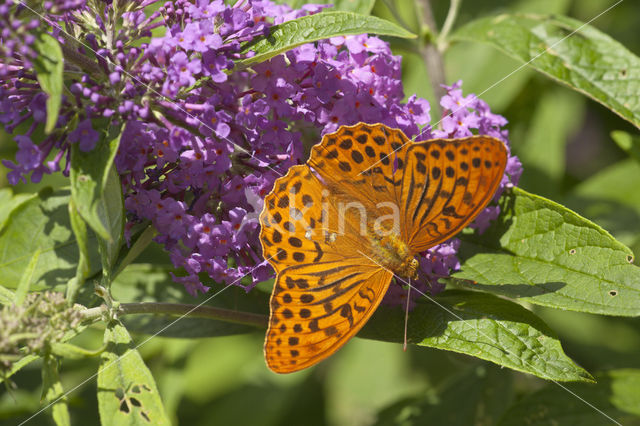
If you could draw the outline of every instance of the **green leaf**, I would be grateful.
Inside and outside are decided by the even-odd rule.
[[[157,231],[154,226],[148,225],[143,231],[133,237],[129,248],[122,259],[118,264],[117,271],[113,274],[115,278],[147,248],[157,234]]]
[[[54,289],[61,291],[76,274],[76,263],[79,257],[78,248],[72,234],[68,213],[69,191],[52,192],[49,188],[39,193],[12,210],[0,235],[0,285],[10,289],[16,288],[36,250],[41,249],[40,259],[33,273],[34,278],[30,290],[35,291],[46,289]],[[99,265],[98,254],[93,245],[89,243],[92,265]]]
[[[43,386],[42,399],[47,405],[51,404],[52,416],[57,426],[65,426],[70,425],[70,417],[65,394],[58,375],[58,367],[56,359],[51,356],[46,356],[43,363],[42,372]]]
[[[100,355],[104,351],[105,347],[100,348],[94,351],[83,348],[70,343],[62,342],[54,342],[51,346],[51,353],[61,358],[68,359],[84,359],[94,357]]]
[[[618,145],[618,146],[626,152],[637,161],[640,162],[640,136],[630,134],[626,132],[622,131],[614,131],[610,133],[612,138]]]
[[[415,35],[392,23],[376,17],[361,15],[349,12],[336,11],[327,12],[306,16],[270,27],[270,35],[256,38],[242,46],[241,53],[246,54],[250,52],[255,52],[254,56],[239,61],[238,66],[243,67],[255,63],[262,62],[303,44],[338,36],[362,34],[366,33],[414,39]]]
[[[103,212],[109,226],[110,238],[108,239],[99,238],[98,240],[102,259],[103,275],[109,284],[112,279],[112,273],[115,268],[122,242],[125,218],[124,215],[124,200],[120,180],[114,166],[107,173],[107,182],[104,191],[103,201],[99,211]]]
[[[85,280],[89,275],[91,269],[88,242],[87,225],[80,215],[72,198],[68,206],[70,222],[72,230],[78,244],[79,256],[75,277],[68,283],[66,294],[67,301],[71,304],[74,302],[78,289],[84,284]]]
[[[504,370],[492,365],[479,365],[470,368],[450,382],[435,395],[429,394],[414,398],[407,398],[396,403],[380,412],[375,426],[407,424],[411,425],[430,424],[439,425],[491,425],[495,424],[514,398],[512,377]],[[464,395],[464,403],[461,403],[461,395]]]
[[[422,299],[410,313],[409,318],[408,339],[409,343],[462,353],[492,362],[502,366],[550,380],[563,381],[592,381],[591,376],[565,355],[554,333],[534,314],[517,304],[486,293],[458,290],[448,290],[434,297],[435,304]],[[403,342],[404,314],[401,309],[381,306],[357,336],[395,342]]]
[[[72,195],[76,207],[83,218],[94,231],[103,239],[113,243],[120,239],[122,218],[118,220],[118,216],[122,216],[122,195],[110,187],[113,183],[113,176],[110,171],[114,168],[113,161],[117,152],[121,135],[121,129],[113,126],[109,127],[109,120],[96,120],[91,124],[99,129],[100,138],[93,150],[89,152],[82,152],[77,144],[72,144],[71,157],[71,167],[70,172]]]
[[[11,368],[7,372],[0,374],[0,383],[4,382],[4,381],[23,368],[34,361],[41,357],[34,355],[27,355],[17,361],[12,363]]]
[[[483,235],[461,234],[460,238],[463,242],[460,249],[461,271],[452,275],[460,284],[537,304],[557,308],[608,315],[631,316],[640,315],[640,268],[631,264],[634,253],[597,225],[558,204],[515,187],[503,195],[500,205],[502,213]]]
[[[566,384],[564,389],[554,384],[549,384],[536,392],[521,399],[508,410],[498,424],[501,426],[531,424],[571,424],[591,426],[616,423],[627,425],[639,425],[640,407],[640,369],[618,369],[596,375],[597,384]]]
[[[112,322],[105,331],[105,342],[107,349],[101,356],[101,362],[98,372],[98,402],[101,424],[105,426],[126,424],[131,425],[169,425],[170,421],[166,416],[164,408],[153,377],[135,347],[127,331],[120,323]]]
[[[455,43],[447,47],[445,54],[445,70],[452,70],[451,74],[452,82],[460,79],[464,82],[463,87],[465,93],[475,93],[490,105],[493,112],[507,114],[513,124],[513,110],[507,110],[524,89],[530,87],[530,81],[534,71],[527,68],[512,72],[520,66],[518,61],[500,52],[488,45],[482,45],[475,43]],[[520,0],[513,2],[505,2],[500,7],[511,13],[526,13],[543,11],[550,14],[563,14],[567,12],[572,2],[568,0]],[[466,23],[472,17],[483,16],[494,11],[496,5],[489,2],[466,2],[464,6],[464,13],[457,21]],[[532,170],[527,162],[527,175]],[[516,127],[511,125],[510,132]],[[433,3],[434,8],[438,7]]]
[[[10,305],[14,303],[15,293],[10,290],[0,285],[0,304],[5,305]]]
[[[77,143],[72,146],[70,178],[74,205],[80,215],[98,235],[98,241],[101,255],[104,285],[108,285],[111,280],[111,274],[117,260],[121,245],[124,226],[124,208],[121,184],[113,162],[118,149],[121,133],[121,128],[114,126],[109,127],[109,120],[99,120],[92,123],[105,131],[101,131],[101,136],[95,148],[89,152],[82,152]]]
[[[11,188],[0,188],[0,203],[3,207],[0,211],[0,231],[3,230],[12,211],[17,208],[22,204],[35,197],[36,197],[36,194],[18,194],[14,195]]]
[[[640,102],[636,94],[640,91],[640,59],[622,45],[593,27],[564,16],[550,16],[530,14],[505,14],[494,17],[482,18],[467,24],[450,36],[452,40],[482,42],[488,43],[546,75],[599,102],[636,126],[640,127]]]
[[[14,300],[14,304],[18,306],[22,305],[29,291],[29,289],[33,281],[34,272],[38,263],[41,252],[41,248],[37,248],[25,270],[21,278],[15,293]]]
[[[33,61],[34,68],[39,82],[42,89],[48,96],[46,103],[47,113],[47,118],[45,126],[45,133],[49,133],[55,128],[62,100],[64,60],[62,50],[57,40],[47,33],[39,33],[34,42],[33,47],[38,53],[37,57]]]

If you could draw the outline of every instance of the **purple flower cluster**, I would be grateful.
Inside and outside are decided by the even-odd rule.
[[[155,240],[164,245],[179,273],[172,276],[193,294],[207,291],[206,280],[250,288],[274,275],[260,252],[258,215],[275,179],[285,174],[290,166],[305,162],[309,147],[319,141],[321,135],[358,122],[383,123],[418,138],[467,136],[473,131],[493,135],[506,141],[505,119],[491,113],[485,102],[473,97],[462,98],[459,83],[450,87],[441,104],[448,111],[442,121],[442,130],[431,130],[428,101],[412,96],[404,103],[400,57],[393,56],[386,41],[365,35],[340,37],[301,46],[250,68],[238,67],[241,43],[268,32],[270,26],[319,11],[325,6],[308,5],[298,11],[266,0],[238,0],[232,7],[219,0],[175,0],[148,11],[155,0],[117,2],[123,15],[117,17],[111,3],[101,10],[91,10],[93,3],[77,1],[53,2],[50,16],[62,16],[66,26],[81,35],[80,44],[70,52],[67,80],[70,95],[64,99],[56,132],[35,142],[35,129],[46,119],[45,97],[22,53],[14,51],[5,59],[0,59],[0,68],[9,74],[0,83],[0,120],[10,132],[32,117],[32,125],[15,138],[19,148],[15,163],[6,161],[12,184],[21,179],[39,180],[44,173],[67,172],[69,147],[76,142],[81,150],[90,151],[99,139],[101,129],[94,129],[96,118],[106,118],[124,128],[115,164],[122,180],[128,217],[127,234],[135,224],[148,220],[159,232]],[[458,266],[456,240],[430,249],[421,260],[421,272],[432,291],[439,289],[436,280]],[[516,183],[520,165],[512,156],[507,182]],[[115,35],[102,37],[115,19],[122,23]],[[489,209],[475,221],[478,227],[494,214]],[[66,7],[87,9],[89,13],[70,13]],[[68,42],[57,29],[53,34],[63,44]],[[166,30],[161,37],[152,36],[158,26]],[[0,0],[0,14],[12,1]],[[2,34],[2,44],[15,36]],[[395,289],[391,290],[388,300],[393,300]]]
[[[12,1],[6,1],[0,2],[0,41],[0,58],[4,58],[0,66],[0,78],[4,79],[8,77],[14,72],[21,69],[28,69],[32,68],[32,59],[38,55],[32,47],[36,39],[33,31],[41,24],[38,20],[34,18],[23,20],[20,15],[24,13],[24,8],[20,7],[12,7]]]

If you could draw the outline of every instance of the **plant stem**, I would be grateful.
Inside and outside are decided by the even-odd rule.
[[[102,70],[96,62],[83,55],[76,51],[77,44],[75,40],[74,40],[63,32],[59,34],[68,42],[60,45],[63,52],[64,59],[77,66],[83,72],[87,73],[93,80],[99,80],[103,75]]]
[[[421,44],[419,50],[428,73],[435,98],[438,102],[445,93],[445,89],[440,86],[446,83],[444,65],[442,55],[435,43],[435,34],[437,34],[437,30],[431,7],[429,0],[422,0],[422,24],[428,31],[422,35]],[[438,118],[442,116],[442,111],[439,103],[437,104]]]
[[[119,305],[118,316],[141,314],[154,314],[163,315],[186,316],[193,318],[203,318],[217,320],[239,324],[254,326],[260,328],[266,328],[268,323],[268,318],[264,315],[207,306],[198,306],[186,304],[170,303],[143,302],[141,303],[123,303]],[[93,321],[99,320],[107,311],[106,304],[98,307],[84,310],[83,315],[86,320]]]
[[[443,52],[447,44],[447,40],[446,39],[457,17],[459,9],[461,4],[461,0],[451,0],[450,7],[448,11],[447,16],[444,23],[441,31],[437,39],[437,45],[440,52]]]

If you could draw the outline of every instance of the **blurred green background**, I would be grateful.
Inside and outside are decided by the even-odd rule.
[[[263,331],[215,338],[189,339],[156,337],[139,348],[157,381],[167,409],[176,424],[203,425],[359,425],[401,423],[403,410],[430,410],[433,423],[467,424],[461,412],[468,400],[483,399],[486,424],[491,424],[507,405],[549,384],[541,379],[499,368],[478,359],[428,348],[410,347],[404,353],[400,345],[355,338],[330,359],[311,369],[285,376],[274,375],[265,366],[262,353]],[[465,43],[451,46],[445,54],[447,83],[463,79],[463,92],[481,94],[494,111],[508,118],[512,148],[524,165],[521,187],[564,204],[603,227],[640,254],[640,163],[615,144],[610,132],[621,130],[637,136],[637,129],[603,107],[529,69],[521,69],[491,89],[487,89],[518,68],[521,64],[484,45]],[[591,373],[616,368],[640,368],[640,325],[637,319],[611,318],[528,306],[558,333],[566,353]],[[463,1],[456,27],[482,16],[514,11],[564,14],[586,22],[616,2],[609,0],[543,0],[509,1]],[[75,425],[99,424],[94,378],[84,382],[96,372],[98,360],[64,361],[61,372],[64,389],[80,387],[68,396]],[[35,363],[13,377],[19,388],[13,392],[0,391],[0,424],[17,424],[40,408],[40,369]],[[640,56],[640,1],[624,1],[591,23]],[[167,293],[168,300],[193,301],[161,271],[133,274],[119,280],[114,294],[124,302],[138,298],[126,286],[146,288],[151,283]],[[407,97],[415,93],[434,102],[431,87],[421,58],[396,41],[391,41],[395,53],[403,56],[403,78]],[[403,22],[417,32],[417,14],[409,0],[396,0]],[[15,192],[32,192],[46,185],[61,186],[68,183],[61,175],[53,175],[40,184],[20,184],[13,188]],[[92,349],[101,346],[102,331],[98,326],[75,339],[75,343]],[[0,157],[14,159],[15,147],[9,136],[0,132]],[[449,1],[433,1],[435,21],[441,26],[447,13]],[[394,21],[384,1],[378,0],[371,13]],[[242,306],[245,293],[233,288],[226,297]],[[27,424],[51,424],[47,415],[39,415]],[[156,263],[162,253],[157,247],[145,255]],[[5,177],[6,169],[0,166],[0,187],[8,186]],[[145,340],[145,335],[135,335],[137,343]],[[407,403],[417,398],[420,404]]]

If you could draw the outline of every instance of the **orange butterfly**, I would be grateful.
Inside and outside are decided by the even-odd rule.
[[[276,373],[289,373],[311,366],[331,355],[361,329],[379,305],[394,275],[413,279],[417,277],[418,263],[415,255],[454,236],[476,217],[492,198],[502,178],[507,160],[507,149],[500,140],[485,136],[412,142],[400,130],[381,125],[360,123],[354,126],[343,126],[334,133],[325,135],[320,143],[314,146],[307,164],[291,167],[285,177],[277,179],[260,215],[263,255],[273,266],[277,275],[270,303],[271,314],[264,348],[267,365]]]

